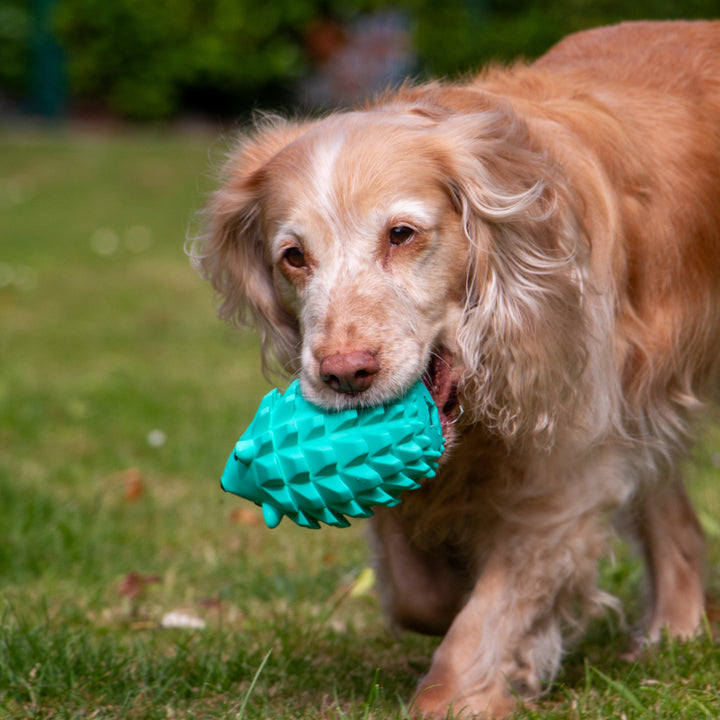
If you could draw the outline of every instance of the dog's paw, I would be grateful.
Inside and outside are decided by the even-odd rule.
[[[452,680],[429,676],[420,685],[412,705],[415,717],[424,720],[488,720],[506,717],[518,709],[518,700],[509,694],[507,686],[489,688],[480,692],[462,693]]]

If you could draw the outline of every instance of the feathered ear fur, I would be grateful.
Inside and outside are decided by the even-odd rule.
[[[461,215],[470,253],[465,312],[457,339],[463,366],[462,389],[475,413],[474,420],[485,423],[510,442],[530,440],[541,446],[550,446],[558,422],[570,415],[578,398],[587,355],[587,333],[582,280],[588,250],[568,186],[552,161],[534,146],[528,128],[507,105],[478,114],[450,117],[438,126],[447,134],[451,150],[448,187]]]
[[[243,325],[254,325],[260,337],[264,369],[270,368],[272,354],[283,371],[293,371],[298,360],[299,333],[296,319],[285,311],[279,303],[272,281],[272,270],[266,257],[261,220],[263,174],[267,163],[286,146],[308,129],[308,125],[269,117],[256,126],[255,134],[242,138],[230,154],[223,171],[223,185],[211,197],[205,209],[205,232],[193,242],[190,252],[194,265],[212,284],[220,300],[218,313],[221,318]]]

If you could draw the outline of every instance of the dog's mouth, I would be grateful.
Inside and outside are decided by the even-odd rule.
[[[430,361],[422,378],[423,382],[429,391],[437,407],[442,425],[444,434],[450,426],[456,422],[461,412],[457,391],[457,386],[453,377],[453,361],[452,354],[441,345],[432,349]]]

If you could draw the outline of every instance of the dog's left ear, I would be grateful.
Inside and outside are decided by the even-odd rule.
[[[528,128],[508,106],[500,105],[478,114],[449,117],[435,128],[444,138],[448,154],[445,183],[461,218],[469,250],[466,308],[457,340],[464,369],[462,391],[477,414],[474,420],[485,423],[509,442],[530,440],[545,447],[552,443],[556,425],[575,408],[587,355],[587,320],[583,305],[583,276],[588,250],[568,184],[561,171],[536,144]]]

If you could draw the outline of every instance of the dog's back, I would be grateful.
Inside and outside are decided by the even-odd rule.
[[[698,102],[714,87],[716,100],[720,91],[720,22],[667,21],[663,22],[630,22],[590,30],[567,36],[544,55],[533,65],[555,72],[569,72],[582,75],[602,84],[609,81],[621,82],[624,86],[640,85],[674,91],[678,85],[689,84],[698,94]]]
[[[627,23],[588,31],[565,38],[533,66],[562,77],[594,98],[622,127],[625,147],[609,146],[604,158],[605,169],[617,190],[621,190],[619,213],[624,226],[625,265],[618,277],[627,292],[619,324],[631,349],[625,365],[626,392],[658,396],[691,399],[695,390],[710,390],[702,387],[717,368],[717,358],[720,353],[720,23],[676,21],[661,23]],[[678,348],[685,348],[684,357],[678,357]]]

